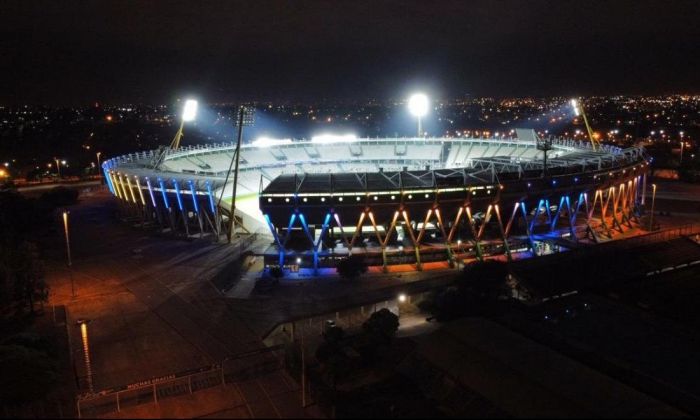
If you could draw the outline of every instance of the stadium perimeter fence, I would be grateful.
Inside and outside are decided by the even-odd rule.
[[[155,403],[164,399],[190,394],[205,389],[243,381],[284,368],[284,350],[282,344],[246,353],[223,360],[221,363],[183,372],[166,375],[95,393],[79,395],[76,399],[77,418],[92,418],[109,413],[118,412],[126,408],[144,404]]]

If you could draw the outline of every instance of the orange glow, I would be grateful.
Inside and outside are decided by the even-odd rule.
[[[105,117],[108,122],[111,122],[113,118],[112,115],[108,115]]]

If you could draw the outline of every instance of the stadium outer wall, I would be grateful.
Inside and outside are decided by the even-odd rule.
[[[275,250],[265,254],[266,265],[316,269],[334,266],[338,259],[349,254],[364,254],[370,264],[386,266],[396,263],[414,263],[419,270],[426,261],[448,261],[452,264],[469,249],[478,259],[489,253],[503,253],[510,258],[513,247],[525,246],[532,250],[538,236],[564,229],[574,239],[577,221],[582,219],[593,237],[597,235],[592,226],[594,219],[604,234],[632,223],[644,201],[648,163],[642,149],[617,149],[596,162],[552,167],[544,176],[542,169],[491,171],[491,177],[473,178],[474,168],[415,171],[401,171],[382,175],[419,177],[431,172],[430,182],[417,185],[398,185],[344,189],[331,185],[324,191],[308,191],[297,186],[280,191],[270,187],[260,188],[260,208],[274,238]],[[157,152],[151,151],[110,159],[104,162],[103,169],[110,189],[128,214],[164,229],[185,234],[213,234],[217,238],[226,232],[231,205],[222,200],[223,179],[219,176],[166,172],[149,168]],[[339,197],[352,197],[355,201],[338,202]],[[399,231],[403,232],[401,244],[396,238]]]

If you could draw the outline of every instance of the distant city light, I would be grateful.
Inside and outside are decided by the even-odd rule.
[[[311,139],[312,143],[318,143],[323,144],[345,142],[353,142],[357,140],[357,137],[353,134],[340,135],[328,134],[320,134],[322,135],[313,136]]]
[[[194,120],[196,116],[198,106],[198,102],[196,100],[188,99],[185,103],[182,116],[182,121],[189,122]]]

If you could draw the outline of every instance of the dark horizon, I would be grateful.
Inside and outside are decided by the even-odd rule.
[[[537,1],[417,2],[413,1],[353,2],[211,2],[196,4],[183,1],[138,3],[104,1],[97,3],[69,2],[5,2],[0,8],[0,49],[5,59],[0,66],[0,105],[43,104],[55,106],[100,103],[172,103],[175,98],[193,94],[208,102],[265,101],[312,102],[326,100],[355,101],[402,98],[413,89],[427,90],[433,98],[458,98],[466,95],[495,97],[690,94],[700,92],[700,81],[697,77],[700,5],[693,1],[656,2],[646,1],[587,2]]]

